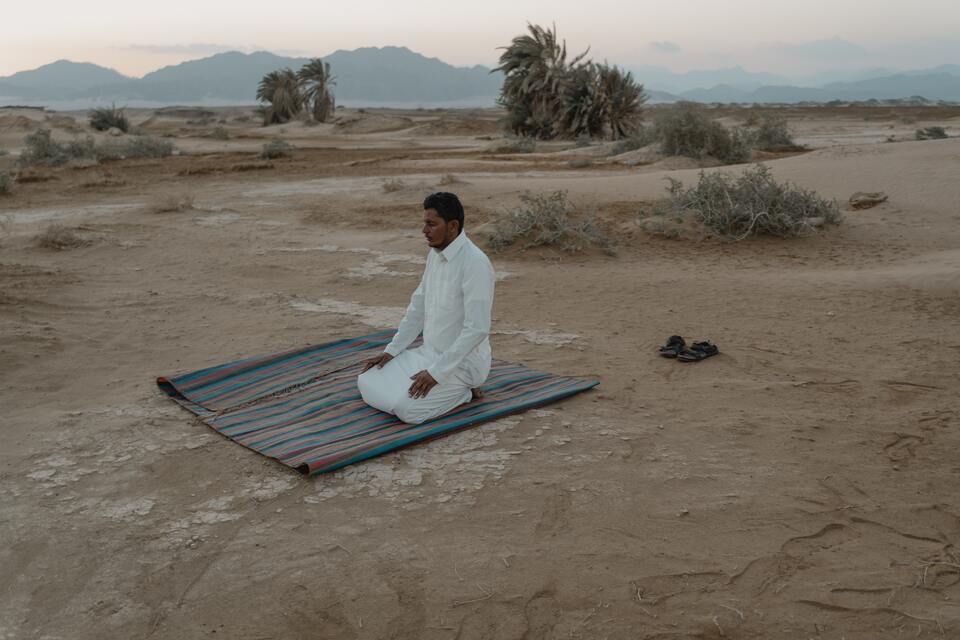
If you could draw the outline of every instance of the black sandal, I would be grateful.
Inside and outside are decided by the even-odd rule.
[[[717,346],[708,341],[702,341],[700,342],[694,342],[691,346],[680,351],[676,357],[681,361],[686,362],[696,362],[712,356],[718,354],[719,350]]]
[[[659,354],[664,357],[669,358],[677,358],[680,353],[685,349],[686,345],[685,341],[680,335],[674,335],[669,337],[665,345],[659,348]]]

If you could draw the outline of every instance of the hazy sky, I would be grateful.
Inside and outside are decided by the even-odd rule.
[[[339,49],[398,44],[457,65],[495,63],[497,50],[525,28],[526,21],[544,24],[555,22],[569,49],[578,51],[590,44],[593,57],[624,65],[656,64],[680,71],[740,64],[750,70],[797,74],[840,68],[894,67],[910,68],[960,62],[960,1],[951,0],[812,0],[786,2],[775,0],[688,0],[673,3],[642,0],[473,0],[469,2],[388,0],[252,2],[241,0],[164,0],[149,2],[106,0],[5,0],[0,16],[0,76],[63,58],[94,62],[133,75],[224,50],[265,50],[294,55],[323,55]]]

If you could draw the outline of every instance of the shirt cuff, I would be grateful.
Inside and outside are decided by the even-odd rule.
[[[443,374],[436,366],[431,366],[425,370],[436,380],[438,384],[445,384],[450,381],[451,376],[448,374]]]
[[[393,357],[395,357],[401,353],[404,349],[398,349],[391,344],[384,348],[384,352]]]

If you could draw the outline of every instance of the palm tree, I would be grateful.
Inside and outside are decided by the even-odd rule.
[[[562,96],[562,109],[558,127],[565,135],[574,137],[583,135],[593,137],[602,136],[604,125],[604,106],[599,86],[600,75],[598,65],[588,62],[577,66],[570,71],[564,85]]]
[[[570,68],[576,66],[588,51],[583,52],[568,64],[565,41],[558,40],[555,26],[549,29],[527,23],[529,33],[515,37],[500,57],[499,66],[493,71],[501,71],[505,76],[500,102],[514,115],[511,125],[516,133],[531,134],[541,137],[550,137],[558,133],[556,124],[559,119],[563,87]]]
[[[317,122],[326,122],[333,115],[335,107],[335,100],[331,90],[332,86],[336,84],[336,78],[332,75],[329,63],[324,63],[320,58],[314,58],[301,68],[297,74],[304,99],[307,104],[312,103],[312,115]]]
[[[623,72],[617,66],[598,65],[598,92],[602,106],[602,112],[604,123],[609,131],[611,139],[626,137],[636,131],[642,112],[643,105],[647,99],[643,86],[635,81],[629,71]]]
[[[264,124],[285,123],[301,112],[304,105],[304,100],[296,74],[289,67],[268,73],[259,83],[256,97],[258,101],[268,103],[269,106],[263,107]]]

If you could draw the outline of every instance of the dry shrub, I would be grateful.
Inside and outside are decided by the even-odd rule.
[[[78,235],[75,231],[63,225],[54,223],[50,225],[42,232],[35,237],[35,244],[39,247],[45,249],[58,251],[81,247],[89,244],[89,241]]]
[[[281,138],[275,138],[268,143],[264,145],[260,154],[259,157],[263,159],[275,159],[290,156],[293,146]]]
[[[749,161],[754,140],[750,132],[741,128],[727,129],[720,123],[710,119],[699,105],[687,102],[679,102],[676,106],[660,111],[656,117],[655,133],[661,144],[661,151],[668,155],[689,157],[699,159],[709,155],[727,164],[739,163]]]
[[[735,177],[723,172],[705,173],[701,171],[697,186],[685,189],[680,181],[670,178],[669,199],[660,212],[682,216],[687,212],[694,212],[699,222],[717,234],[737,241],[752,235],[770,235],[782,237],[798,236],[820,226],[839,223],[841,216],[837,202],[824,199],[815,192],[787,183],[777,183],[767,166],[758,165]]]
[[[164,194],[152,205],[151,209],[155,213],[182,212],[190,210],[194,208],[194,196],[190,194]]]
[[[10,174],[5,172],[0,172],[0,195],[7,195],[11,193],[13,189],[14,180]]]
[[[934,126],[930,127],[927,127],[923,129],[918,129],[915,133],[915,140],[922,140],[945,139],[949,137],[944,127],[938,126]]]
[[[397,179],[391,179],[383,183],[382,187],[383,191],[387,193],[391,193],[403,190],[407,188],[407,184],[403,180]]]
[[[108,108],[96,108],[90,111],[89,116],[89,123],[92,128],[99,131],[106,131],[112,128],[115,128],[126,133],[130,129],[130,124],[124,113],[123,109],[113,105]]]
[[[460,184],[464,182],[457,175],[450,173],[442,175],[439,181],[439,185],[444,186],[442,185]]]
[[[106,187],[117,187],[126,185],[127,181],[106,176],[100,176],[98,178],[80,183],[78,188],[88,189]]]
[[[499,151],[503,153],[533,153],[536,149],[536,139],[531,136],[508,136],[506,146]]]
[[[213,139],[222,140],[229,140],[229,134],[227,130],[221,126],[217,126],[206,136]]]
[[[135,136],[120,140],[109,140],[98,145],[90,135],[65,142],[59,142],[52,139],[51,131],[47,129],[40,129],[24,138],[25,147],[18,161],[19,166],[48,165],[61,165],[71,161],[86,161],[94,163],[105,160],[148,157],[153,158],[165,157],[173,154],[174,148],[172,143],[147,136]]]
[[[769,149],[781,147],[792,147],[796,146],[792,136],[789,131],[786,118],[782,115],[771,113],[765,113],[759,119],[759,125],[754,134],[755,135],[754,146],[763,149]]]
[[[171,156],[175,149],[174,145],[168,141],[146,136],[133,136],[120,141],[106,141],[95,148],[95,155],[98,160],[109,160],[139,158],[159,158]]]
[[[645,127],[640,124],[634,134],[618,141],[611,147],[608,155],[613,156],[640,149],[657,141],[657,132],[651,127]]]
[[[491,248],[497,253],[524,240],[521,250],[539,246],[552,246],[571,253],[580,251],[589,246],[596,246],[609,255],[615,254],[615,244],[612,238],[603,232],[592,215],[579,215],[568,199],[566,191],[557,191],[550,194],[520,195],[521,203],[519,209],[501,214],[493,220],[489,240]]]
[[[269,162],[255,162],[253,163],[239,163],[230,167],[230,171],[235,172],[243,172],[274,169],[275,165]]]

